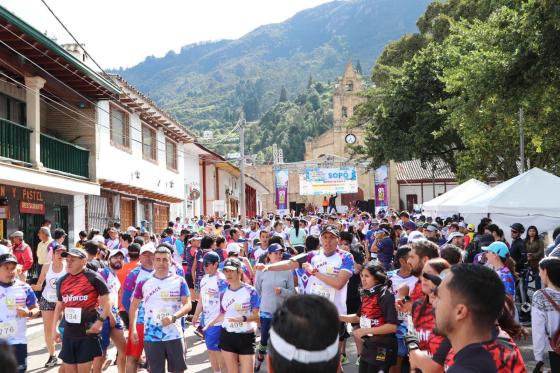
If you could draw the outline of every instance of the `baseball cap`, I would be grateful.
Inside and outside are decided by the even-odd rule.
[[[132,231],[137,232],[137,230],[134,226],[130,226],[127,228],[127,232],[131,232]]]
[[[16,237],[23,238],[24,236],[23,232],[21,231],[17,231],[13,232],[10,236],[11,237]]]
[[[149,252],[153,254],[155,253],[155,245],[151,242],[142,246],[140,251],[140,255],[144,254],[145,252]]]
[[[202,240],[202,236],[198,235],[196,235],[192,237],[188,240],[190,241],[195,240]]]
[[[417,228],[416,224],[414,222],[410,221],[406,222],[402,225],[405,231],[406,230],[416,230]]]
[[[103,236],[101,235],[96,235],[90,240],[94,243],[99,244],[104,244],[105,242],[105,240]]]
[[[63,257],[72,256],[77,257],[83,259],[87,258],[87,255],[85,251],[79,248],[72,248],[67,251],[65,251],[60,255]]]
[[[10,249],[6,246],[4,245],[0,245],[0,255],[8,254],[10,253]]]
[[[228,258],[224,263],[224,268],[223,266],[224,271],[225,269],[237,271],[238,270],[241,268],[241,262],[236,258]]]
[[[467,227],[468,231],[473,232],[475,228],[475,225],[471,223],[467,225]]]
[[[284,249],[280,244],[274,243],[276,244],[271,244],[268,248],[268,253],[272,253],[284,251]]]
[[[330,233],[338,237],[340,236],[340,232],[339,231],[335,225],[330,224],[328,225],[327,225],[322,229],[321,234],[322,235],[326,233]]]
[[[463,234],[459,232],[455,232],[451,233],[448,237],[447,242],[451,242],[454,238],[459,237],[464,237],[464,234]]]
[[[239,254],[240,252],[240,248],[238,243],[232,242],[234,243],[229,243],[226,248],[226,250],[228,254],[230,253]]]
[[[213,251],[209,251],[203,258],[203,266],[206,266],[206,264],[212,264],[220,262],[220,258],[218,254],[217,253]]]
[[[420,232],[418,231],[414,231],[413,233],[412,231],[408,237],[407,243],[411,243],[417,241],[419,241],[423,239],[426,239],[424,235]]]
[[[483,252],[484,251],[489,251],[494,253],[502,258],[507,258],[509,255],[509,250],[506,244],[500,241],[494,241],[496,242],[492,242],[489,246],[482,247]]]
[[[108,260],[109,259],[114,256],[118,254],[122,254],[124,258],[126,256],[123,250],[119,249],[114,249],[112,250],[111,250],[108,256]]]
[[[0,255],[0,266],[8,263],[12,263],[16,264],[18,263],[16,258],[14,255],[7,253],[9,254],[4,254]]]
[[[432,232],[436,232],[438,229],[436,225],[432,224],[428,224],[426,228],[428,231]]]

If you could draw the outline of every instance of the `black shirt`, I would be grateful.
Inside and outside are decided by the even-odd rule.
[[[454,364],[448,369],[447,373],[496,373],[498,372],[492,355],[479,343],[475,343],[466,346],[455,355]]]

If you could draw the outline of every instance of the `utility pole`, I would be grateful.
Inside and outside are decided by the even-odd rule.
[[[520,174],[524,172],[525,170],[525,159],[524,150],[525,144],[523,124],[524,124],[524,110],[520,106],[519,111],[519,125],[520,147],[520,161],[521,165],[520,170]]]
[[[239,120],[240,140],[240,184],[239,215],[241,216],[240,223],[242,226],[245,222],[246,212],[245,189],[245,159],[244,128],[246,123],[243,110],[242,109]]]

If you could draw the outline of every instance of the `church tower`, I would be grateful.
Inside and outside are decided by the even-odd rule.
[[[358,72],[354,70],[352,63],[350,61],[346,66],[345,70],[341,78],[339,78],[335,85],[333,93],[333,127],[337,130],[347,130],[345,125],[348,119],[353,115],[354,109],[357,105],[364,102],[366,99],[358,95],[363,89],[363,83],[362,78]]]

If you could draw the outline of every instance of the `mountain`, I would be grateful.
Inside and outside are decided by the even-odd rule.
[[[403,34],[416,31],[415,21],[424,11],[431,0],[346,0],[335,1],[302,11],[284,22],[262,26],[235,40],[224,40],[187,45],[178,53],[171,51],[162,58],[149,57],[139,64],[127,69],[114,71],[139,88],[188,127],[200,135],[203,130],[212,130],[218,134],[230,129],[238,117],[239,110],[243,108],[248,121],[258,120],[269,109],[278,103],[282,86],[288,98],[293,99],[306,90],[310,77],[315,81],[329,82],[340,76],[347,61],[359,62],[364,68],[364,74],[368,76],[375,61],[387,42],[400,38]]]

